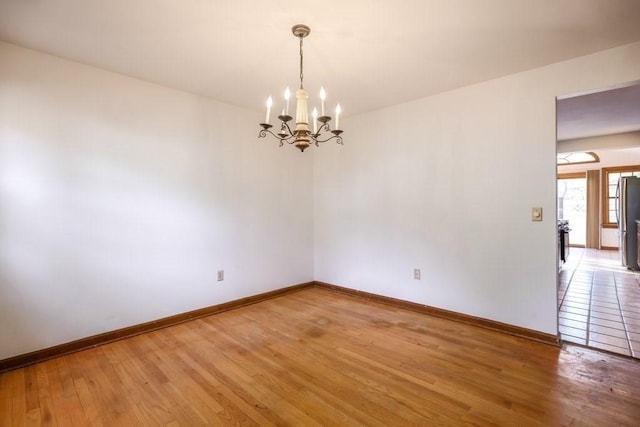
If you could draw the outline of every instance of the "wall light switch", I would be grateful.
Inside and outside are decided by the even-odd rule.
[[[531,220],[534,221],[542,221],[543,215],[543,211],[542,207],[533,207],[531,213]]]
[[[217,273],[217,281],[223,281],[224,279],[224,270],[218,270]]]

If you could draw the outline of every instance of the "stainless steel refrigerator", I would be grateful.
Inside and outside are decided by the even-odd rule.
[[[617,192],[617,207],[616,211],[618,223],[619,247],[622,265],[630,269],[636,270],[640,269],[638,263],[637,226],[634,220],[640,220],[640,178],[636,177],[621,177],[618,183]]]

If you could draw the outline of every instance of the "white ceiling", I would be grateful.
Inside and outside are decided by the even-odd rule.
[[[0,39],[5,41],[241,106],[259,110],[270,93],[277,99],[286,85],[296,88],[298,80],[298,40],[289,32],[292,24],[305,23],[311,27],[311,34],[305,41],[305,85],[311,93],[311,106],[321,83],[327,89],[329,105],[340,102],[346,115],[383,107],[640,40],[640,0],[324,0],[320,1],[248,0],[0,0]]]
[[[565,97],[557,101],[557,139],[561,141],[580,138],[630,132],[640,130],[640,81],[619,87],[593,91],[594,92]]]

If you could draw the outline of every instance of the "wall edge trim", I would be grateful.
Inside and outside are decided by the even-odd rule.
[[[414,311],[423,314],[441,318],[491,330],[557,347],[561,347],[561,342],[559,336],[500,322],[426,305],[358,290],[319,281],[314,281],[314,286],[321,288],[343,293],[355,297],[362,298],[389,305]]]
[[[215,305],[202,308],[123,328],[83,338],[69,342],[0,360],[0,373],[25,367],[59,357],[131,337],[237,308],[243,307],[288,294],[300,291],[311,287],[315,287],[345,294],[353,297],[362,298],[385,304],[418,312],[423,314],[463,323],[554,346],[559,347],[561,343],[558,336],[517,326],[413,302],[367,292],[319,281],[311,281]]]
[[[106,332],[65,343],[0,360],[0,373],[21,368],[62,356],[77,352],[156,330],[230,310],[238,308],[299,291],[314,286],[314,282],[306,282],[255,295],[162,318],[155,320]]]

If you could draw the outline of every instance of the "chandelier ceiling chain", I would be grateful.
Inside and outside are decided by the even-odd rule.
[[[300,64],[300,89],[304,89],[303,82],[303,40],[304,36],[301,35],[300,38],[299,46]]]
[[[284,92],[285,106],[278,118],[280,122],[280,130],[277,134],[270,130],[273,126],[269,123],[270,119],[270,113],[273,102],[271,95],[267,101],[267,108],[265,122],[259,124],[262,128],[258,134],[259,138],[266,137],[267,133],[279,140],[282,147],[284,143],[292,144],[303,151],[312,144],[317,145],[335,139],[337,144],[343,144],[341,135],[343,131],[339,129],[339,116],[341,112],[340,104],[336,105],[335,129],[331,129],[330,124],[332,117],[325,114],[325,102],[326,94],[322,86],[320,91],[321,105],[321,113],[320,117],[315,107],[312,114],[313,120],[313,132],[309,128],[309,117],[307,105],[308,94],[304,87],[303,76],[303,39],[310,34],[310,29],[307,25],[297,24],[292,27],[292,33],[299,38],[300,78],[300,88],[296,92],[296,105],[295,128],[292,130],[288,122],[294,118],[289,115],[289,100],[290,92],[288,86]]]

